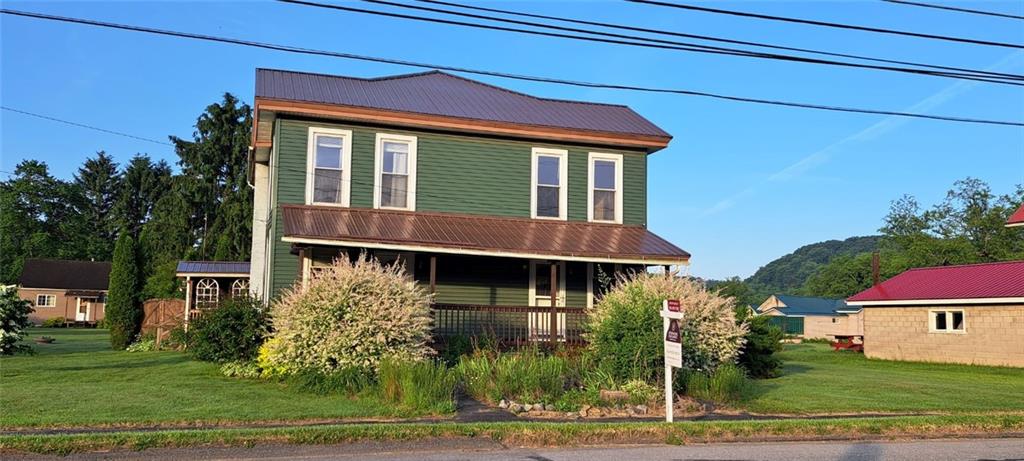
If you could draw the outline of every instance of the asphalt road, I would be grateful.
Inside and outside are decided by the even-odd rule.
[[[157,449],[140,452],[99,453],[75,456],[66,459],[218,460],[302,460],[433,461],[450,460],[581,461],[729,461],[752,460],[814,461],[825,460],[852,461],[896,460],[919,461],[973,460],[997,461],[1024,460],[1024,439],[1004,439],[928,440],[916,441],[806,442],[738,443],[679,446],[660,445],[611,447],[533,449],[505,448],[492,442],[471,439],[402,443],[364,443],[348,445],[308,446],[259,446],[248,448],[213,448]],[[42,459],[31,457],[15,457],[10,459]]]

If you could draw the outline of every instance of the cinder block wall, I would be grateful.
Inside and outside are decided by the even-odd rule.
[[[1024,367],[1024,305],[1007,306],[931,306],[909,307],[870,307],[863,310],[864,319],[865,353],[867,357],[893,360],[939,362]],[[929,333],[929,309],[957,309],[961,308],[965,311],[965,333]]]

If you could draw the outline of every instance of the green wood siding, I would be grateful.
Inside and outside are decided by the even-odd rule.
[[[294,119],[281,116],[275,124],[275,155],[271,162],[271,180],[275,206],[271,209],[273,248],[269,264],[271,297],[294,282],[298,273],[298,257],[290,253],[290,244],[282,242],[283,231],[278,204],[302,204],[305,200],[308,130],[312,126],[352,130],[350,204],[354,207],[372,207],[374,188],[374,146],[377,132],[416,136],[418,141],[416,210],[500,216],[530,217],[530,176],[533,146],[568,149],[568,219],[576,221],[587,220],[588,152],[623,153],[623,218],[625,224],[646,225],[646,153],[635,151],[550,144],[472,136],[463,136],[422,131],[332,123],[316,120]],[[506,279],[503,285],[488,287],[445,281],[450,302],[471,302],[498,300],[497,304],[522,304],[526,302],[526,272],[520,277],[524,286],[516,288],[511,280],[519,273],[506,267],[501,272]],[[577,286],[571,298],[578,302],[580,292]],[[516,267],[525,266],[525,260],[514,260]],[[585,306],[585,284],[582,291]]]

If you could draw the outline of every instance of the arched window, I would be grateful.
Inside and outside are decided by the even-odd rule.
[[[233,298],[240,297],[247,297],[249,294],[249,280],[246,278],[240,278],[235,280],[232,284],[231,289],[231,295]]]
[[[217,280],[210,278],[203,278],[196,284],[195,293],[196,305],[200,307],[211,307],[216,305],[219,300],[219,286]]]

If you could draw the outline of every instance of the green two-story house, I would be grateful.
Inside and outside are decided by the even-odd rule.
[[[490,333],[508,340],[575,340],[583,309],[593,304],[596,292],[619,270],[688,264],[689,254],[647,230],[647,156],[667,146],[671,136],[626,106],[540,98],[437,71],[369,79],[263,69],[256,72],[255,116],[251,156],[255,200],[250,283],[254,294],[269,302],[285,287],[304,283],[337,257],[355,258],[363,252],[384,262],[400,261],[411,278],[429,288],[433,296],[438,335]]]

